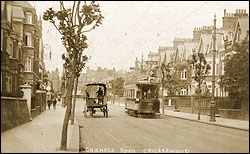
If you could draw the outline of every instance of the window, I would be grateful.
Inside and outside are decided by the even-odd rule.
[[[195,75],[195,69],[192,65],[192,77],[196,76]]]
[[[221,69],[221,75],[224,75],[224,62],[222,62]]]
[[[13,42],[11,40],[9,44],[10,57],[11,58],[13,58]]]
[[[32,37],[31,33],[26,33],[25,36],[24,41],[25,39],[25,46],[32,47],[32,44],[31,46],[32,43],[31,44],[32,39],[31,37]]]
[[[237,35],[238,43],[240,41],[241,29],[239,27],[238,31],[238,35],[237,33],[238,37]]]
[[[31,71],[32,62],[32,58],[31,57],[27,57],[25,63],[25,71]]]
[[[12,6],[11,5],[7,5],[7,19],[10,24],[12,21]]]
[[[7,92],[12,92],[12,75],[8,73],[6,76],[6,84],[7,84],[6,86],[7,90],[6,88]]]
[[[186,89],[182,89],[181,91],[181,95],[186,95],[187,94],[187,90]]]
[[[26,23],[28,24],[32,24],[32,13],[30,12],[26,12]]]
[[[23,25],[21,25],[20,28],[20,36],[22,36],[23,36]],[[22,40],[24,39],[21,37],[21,41]]]
[[[181,72],[181,79],[183,80],[187,79],[187,74],[186,76],[187,73],[185,69],[182,71]]]

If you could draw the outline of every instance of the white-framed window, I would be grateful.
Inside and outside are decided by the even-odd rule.
[[[21,25],[20,28],[20,36],[24,36],[23,35],[23,25]],[[23,40],[23,38],[22,37],[19,39]]]
[[[187,94],[187,90],[186,89],[182,89],[181,91],[181,95],[186,95]]]
[[[10,58],[13,58],[13,41],[10,40],[9,45],[9,50]]]
[[[32,13],[30,12],[26,12],[26,23],[28,24],[32,24]]]
[[[6,88],[7,92],[12,92],[12,75],[9,73],[7,73],[6,78],[6,86],[7,90]]]
[[[222,62],[221,65],[221,75],[224,75],[224,62]]]
[[[11,5],[7,5],[7,19],[10,24],[12,20],[12,6]]]
[[[182,72],[181,70],[181,78],[182,80],[186,80],[187,78],[187,72],[185,68]]]
[[[32,34],[28,32],[25,34],[25,46],[32,47]]]
[[[26,57],[25,64],[25,71],[32,71],[32,58],[30,57]]]

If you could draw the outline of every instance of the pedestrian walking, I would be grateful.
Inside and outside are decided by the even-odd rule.
[[[52,103],[52,101],[51,100],[48,100],[48,107],[50,111],[50,107]]]
[[[56,110],[56,106],[57,100],[55,95],[52,100],[54,110]]]
[[[48,102],[47,102],[49,110],[50,110],[50,107],[52,103],[52,94],[49,93],[48,96]]]

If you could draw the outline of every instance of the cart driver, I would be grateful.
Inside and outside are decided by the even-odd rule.
[[[95,93],[97,93],[98,103],[98,104],[102,104],[103,102],[103,92],[101,88],[99,88],[99,90]]]

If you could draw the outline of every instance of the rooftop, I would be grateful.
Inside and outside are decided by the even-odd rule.
[[[34,7],[27,1],[13,1],[13,5],[22,6],[22,7],[34,9]]]

